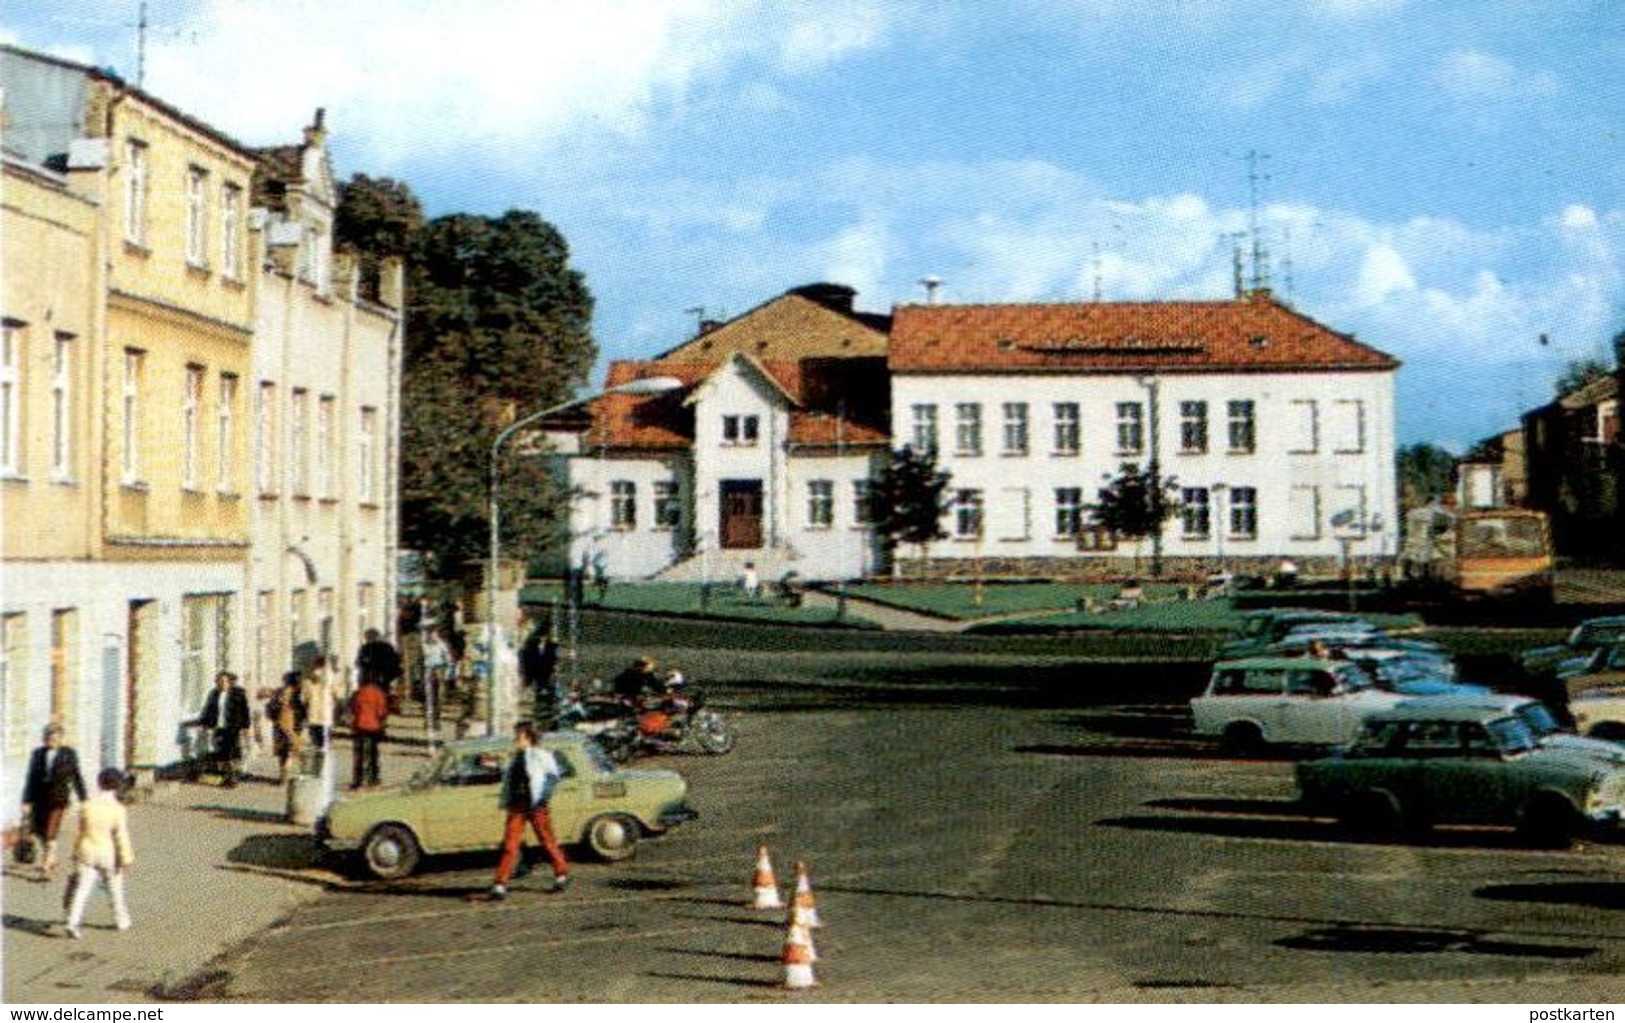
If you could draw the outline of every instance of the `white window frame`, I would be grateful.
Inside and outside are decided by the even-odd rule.
[[[974,488],[956,489],[953,505],[954,521],[954,536],[959,539],[976,539],[981,537],[985,528],[985,504],[982,490]]]
[[[1117,456],[1140,455],[1145,452],[1145,408],[1142,402],[1128,401],[1116,403],[1116,452]]]
[[[201,441],[201,422],[203,398],[203,386],[206,372],[203,366],[189,363],[185,369],[182,414],[183,449],[182,456],[182,489],[190,491],[197,491]]]
[[[1335,399],[1333,403],[1333,421],[1340,434],[1333,439],[1333,451],[1337,454],[1363,454],[1366,446],[1365,403],[1359,399]],[[1341,428],[1345,422],[1352,424],[1352,444],[1348,444]]]
[[[365,505],[376,501],[376,449],[377,409],[370,406],[362,406],[359,411],[357,450],[357,500]]]
[[[146,243],[149,182],[148,148],[145,142],[135,139],[127,139],[125,145],[124,238],[127,243],[144,248]]]
[[[1181,420],[1180,431],[1180,453],[1185,454],[1203,454],[1207,452],[1209,444],[1209,429],[1208,402],[1201,400],[1184,400],[1179,403]]]
[[[857,478],[852,481],[852,520],[855,527],[866,527],[874,522],[874,511],[872,506],[873,494],[873,481],[866,478]]]
[[[1289,450],[1289,454],[1318,454],[1321,444],[1318,402],[1314,399],[1293,399],[1289,403],[1292,408],[1292,446]],[[1307,436],[1303,435],[1303,426],[1307,424]]]
[[[1029,405],[1025,402],[1004,402],[1002,408],[1004,420],[1003,428],[1004,454],[1014,456],[1026,456],[1029,451]]]
[[[237,493],[234,478],[234,463],[236,408],[239,378],[233,373],[221,373],[219,379],[216,448],[217,474],[216,485],[220,494],[232,494]]]
[[[208,224],[208,170],[191,165],[186,172],[185,194],[186,208],[185,233],[185,258],[189,266],[198,269],[207,269]]]
[[[936,403],[918,403],[911,406],[913,448],[920,453],[934,453],[939,450],[939,440],[937,407]]]
[[[1292,485],[1289,497],[1289,509],[1293,518],[1290,538],[1295,541],[1320,540],[1323,530],[1320,488],[1316,485]],[[1311,529],[1306,531],[1299,528],[1302,523],[1302,517],[1299,510],[1306,507],[1311,514]],[[1307,496],[1307,502],[1302,499]]]
[[[955,405],[956,427],[956,455],[962,457],[979,457],[983,453],[981,404],[974,402],[960,402]]]
[[[27,613],[12,612],[0,615],[0,701],[4,702],[5,753],[10,756],[26,756],[32,742],[29,714],[29,634]]]
[[[334,434],[336,425],[336,398],[329,394],[318,395],[316,410],[315,433],[315,481],[316,497],[326,500],[335,498]]]
[[[1232,399],[1227,402],[1227,433],[1228,451],[1233,454],[1251,454],[1257,450],[1256,403],[1250,399]]]
[[[234,182],[225,182],[222,187],[221,198],[221,270],[224,277],[231,280],[240,280],[242,275],[242,187]]]
[[[51,389],[52,395],[52,450],[51,478],[59,482],[68,482],[74,478],[74,420],[75,416],[73,382],[75,336],[64,332],[56,332],[53,343]]]
[[[306,421],[308,401],[308,389],[298,387],[291,389],[288,426],[288,469],[291,493],[296,497],[309,497],[308,462],[306,455]]]
[[[760,416],[753,414],[731,414],[722,416],[722,441],[725,446],[749,447],[758,444],[760,433]]]
[[[1053,454],[1061,456],[1077,456],[1081,451],[1081,412],[1079,402],[1058,402],[1053,404],[1054,424],[1054,445]]]
[[[145,351],[127,347],[124,351],[123,373],[121,387],[121,424],[122,428],[121,481],[125,486],[141,485],[141,436],[143,428],[142,389],[145,366]]]
[[[277,466],[276,451],[277,386],[274,381],[261,380],[256,390],[256,407],[254,417],[255,443],[255,483],[258,494],[269,496],[278,493],[276,470]]]
[[[1258,536],[1257,517],[1258,504],[1256,488],[1248,486],[1238,486],[1227,489],[1228,501],[1227,515],[1230,538],[1238,540],[1254,539]]]
[[[23,334],[21,324],[6,322],[0,335],[0,476],[19,476],[22,471],[22,396]]]
[[[1008,487],[1001,490],[1001,512],[1006,508],[1014,509],[1015,515],[1011,528],[1000,538],[1007,541],[1017,542],[1031,539],[1032,513],[1032,493],[1029,487]]]
[[[1084,523],[1085,507],[1082,487],[1055,487],[1054,492],[1055,534],[1056,539],[1075,540]]]
[[[652,485],[653,497],[653,528],[659,530],[675,530],[681,527],[683,515],[680,484],[676,479],[655,480]]]
[[[826,479],[808,480],[807,487],[807,529],[824,530],[834,527],[834,481]]]
[[[613,480],[611,484],[611,500],[610,507],[611,517],[610,528],[619,531],[630,531],[636,529],[636,482],[628,480]]]
[[[1179,511],[1181,522],[1182,538],[1189,540],[1202,540],[1212,536],[1212,503],[1209,489],[1204,487],[1186,487],[1181,490]]]

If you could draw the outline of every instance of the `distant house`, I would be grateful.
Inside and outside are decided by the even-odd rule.
[[[1456,499],[1459,506],[1468,508],[1513,507],[1527,506],[1529,494],[1528,468],[1523,429],[1515,429],[1484,439],[1457,462],[1457,486]]]
[[[1621,530],[1620,482],[1625,470],[1625,450],[1621,444],[1618,375],[1603,376],[1523,416],[1523,434],[1527,452],[1529,505],[1547,512],[1552,519],[1555,546],[1561,556],[1584,558],[1625,556],[1625,537]]]
[[[571,488],[572,561],[603,561],[614,576],[728,579],[750,562],[763,579],[794,571],[808,580],[873,575],[891,568],[870,523],[867,496],[892,447],[930,448],[953,477],[943,523],[950,539],[930,548],[931,564],[908,567],[937,575],[1078,576],[1133,572],[1138,550],[1093,525],[1089,506],[1122,465],[1156,462],[1164,477],[1177,481],[1178,515],[1164,531],[1169,571],[1196,577],[1220,567],[1270,572],[1286,556],[1310,573],[1335,571],[1342,557],[1390,554],[1396,516],[1392,380],[1399,363],[1387,355],[1311,320],[1260,292],[1230,301],[900,306],[890,317],[854,312],[852,289],[822,283],[793,290],[650,361],[613,364],[607,387],[639,377],[674,376],[683,389],[651,397],[613,395],[548,428]]]

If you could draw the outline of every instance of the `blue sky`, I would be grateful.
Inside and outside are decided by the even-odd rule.
[[[1612,0],[1297,0],[1007,0],[986,2],[670,0],[399,0],[335,4],[328,0],[150,0],[145,87],[251,145],[295,140],[316,106],[326,107],[338,172],[402,177],[436,214],[532,208],[561,227],[597,299],[596,334],[605,357],[647,356],[685,339],[701,306],[708,316],[733,316],[795,285],[826,278],[857,286],[862,309],[922,300],[921,277],[943,278],[943,301],[1216,298],[1231,294],[1231,237],[1257,221],[1273,287],[1302,311],[1399,357],[1399,439],[1457,447],[1514,425],[1520,411],[1550,399],[1552,382],[1572,359],[1604,356],[1625,319],[1625,9]],[[5,8],[0,39],[135,75],[137,2],[59,0]],[[1247,153],[1264,153],[1250,182]]]

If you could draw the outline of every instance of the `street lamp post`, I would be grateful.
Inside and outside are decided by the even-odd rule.
[[[1136,377],[1136,382],[1148,392],[1149,402],[1149,436],[1150,450],[1148,464],[1152,492],[1151,499],[1154,507],[1161,503],[1162,481],[1160,470],[1160,441],[1159,400],[1160,382],[1155,373]],[[1162,573],[1163,522],[1159,519],[1155,524],[1151,535],[1152,543],[1152,576],[1159,579]]]
[[[652,377],[633,380],[548,407],[517,420],[500,431],[491,444],[488,467],[489,560],[487,567],[487,603],[485,628],[487,644],[487,674],[486,681],[487,735],[497,735],[498,711],[497,660],[499,631],[496,620],[497,574],[501,553],[499,484],[500,480],[499,462],[502,446],[520,430],[550,416],[609,394],[649,395],[663,393],[680,388],[683,382],[673,377]],[[511,687],[506,687],[502,708],[503,725],[506,721]]]
[[[1224,482],[1215,482],[1210,486],[1214,496],[1213,503],[1214,531],[1219,574],[1227,577],[1224,549],[1224,535],[1226,524],[1226,512],[1224,504],[1224,497],[1228,487]],[[1229,584],[1225,582],[1226,590]]]

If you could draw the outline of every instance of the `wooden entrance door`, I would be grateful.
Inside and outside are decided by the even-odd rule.
[[[763,503],[761,480],[722,480],[721,485],[721,519],[720,528],[721,546],[726,549],[759,549],[762,545],[762,525]]]

